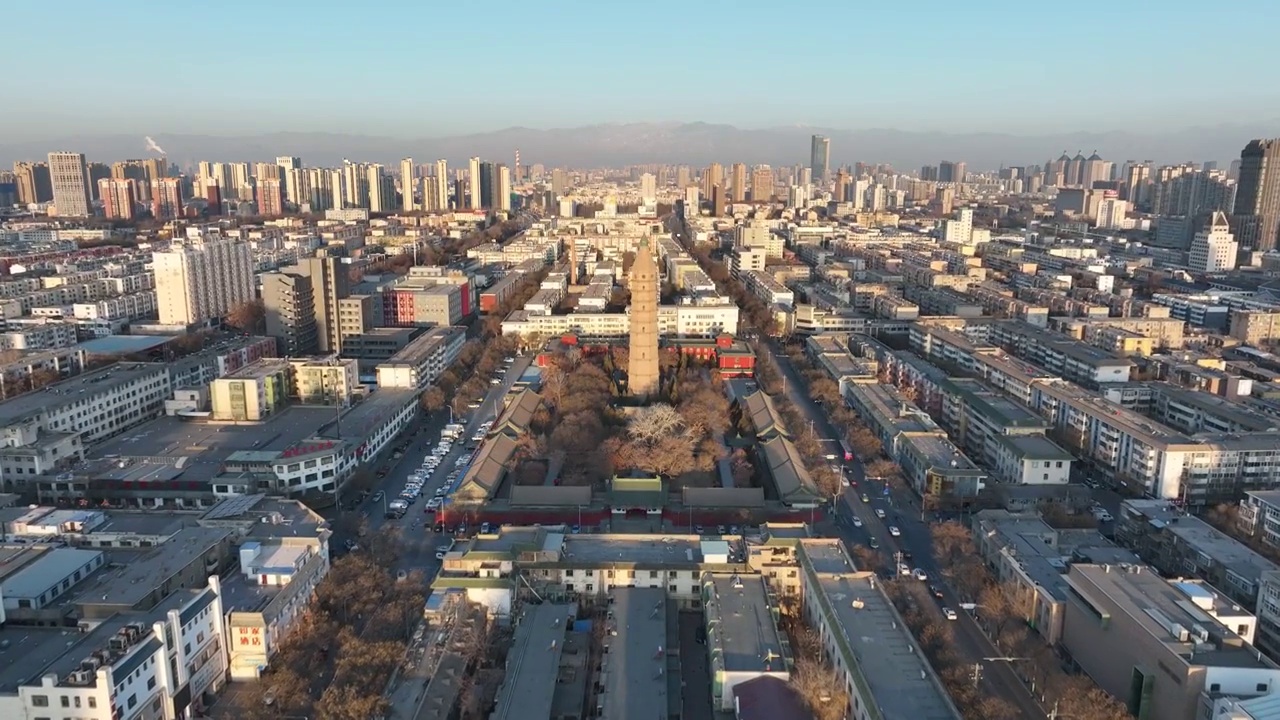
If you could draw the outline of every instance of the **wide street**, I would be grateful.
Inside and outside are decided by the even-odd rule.
[[[446,409],[422,418],[411,433],[403,458],[392,460],[389,454],[372,468],[387,467],[389,471],[386,476],[377,480],[368,499],[358,509],[342,511],[360,513],[364,518],[366,538],[394,527],[400,530],[400,557],[395,570],[422,570],[429,581],[438,572],[440,563],[435,556],[439,548],[448,546],[453,538],[449,533],[433,533],[434,514],[424,512],[426,503],[444,483],[460,458],[469,453],[468,447],[476,445],[470,439],[481,423],[495,418],[502,407],[503,398],[532,362],[532,355],[515,359],[503,375],[501,385],[491,385],[480,406],[457,418],[467,429],[423,486],[421,496],[401,519],[386,518],[386,504],[397,497],[407,484],[410,473],[419,468],[439,440],[441,430],[450,420],[450,411]],[[331,539],[331,547],[342,548],[348,538],[340,535]],[[374,500],[380,490],[384,494],[380,499]],[[365,539],[353,538],[358,544]]]
[[[858,459],[846,464],[849,476],[858,484],[845,489],[835,505],[835,526],[851,552],[854,545],[869,546],[869,538],[875,538],[891,572],[896,572],[896,553],[910,553],[911,559],[901,561],[913,568],[921,568],[928,577],[928,584],[937,585],[944,595],[943,603],[957,612],[957,621],[946,621],[939,602],[921,603],[921,609],[934,622],[952,624],[955,642],[963,662],[980,667],[980,681],[993,693],[1015,704],[1023,718],[1044,718],[1045,715],[1027,688],[1005,660],[983,660],[1003,657],[1007,654],[997,649],[984,634],[970,615],[959,610],[962,600],[945,581],[933,557],[931,536],[927,521],[921,520],[919,503],[909,490],[890,491],[886,496],[884,483],[866,480],[863,464]],[[841,437],[824,412],[808,395],[802,378],[787,356],[772,340],[766,343],[783,374],[786,394],[804,417],[812,422],[814,430],[820,437],[834,440]],[[891,525],[898,528],[902,535],[893,538],[888,529]],[[875,513],[877,508],[884,511],[885,519],[881,520]],[[861,527],[854,527],[853,517],[860,519]],[[861,499],[864,494],[870,502],[864,503]]]

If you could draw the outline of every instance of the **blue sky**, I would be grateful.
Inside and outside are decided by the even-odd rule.
[[[1066,4],[1000,0],[894,2],[854,0],[789,3],[743,0],[559,1],[227,0],[207,2],[47,0],[6,3],[3,42],[10,58],[41,58],[38,63],[10,62],[0,86],[7,107],[4,130],[12,137],[43,137],[64,132],[240,134],[279,131],[322,131],[426,137],[512,127],[568,127],[603,122],[703,120],[752,127],[799,124],[824,127],[1036,133],[1082,130],[1159,130],[1280,118],[1274,33],[1280,13],[1277,0],[1228,0],[1219,4],[1181,0],[1075,0]]]

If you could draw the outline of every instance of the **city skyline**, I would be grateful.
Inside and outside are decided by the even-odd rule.
[[[711,162],[786,165],[811,162],[811,137],[818,134],[830,140],[830,169],[856,162],[880,162],[906,169],[947,157],[966,162],[972,171],[994,170],[1002,166],[1039,163],[1049,156],[1095,152],[1116,160],[1150,160],[1157,163],[1228,162],[1239,157],[1240,150],[1250,139],[1280,135],[1280,121],[1273,124],[1245,124],[1190,128],[1170,134],[1076,133],[1041,135],[918,133],[888,129],[852,130],[799,126],[755,130],[700,122],[676,124],[637,123],[537,130],[515,127],[497,132],[430,138],[399,138],[358,134],[302,133],[270,133],[256,136],[154,135],[91,135],[30,141],[0,140],[0,166],[45,159],[49,151],[68,150],[84,154],[89,161],[104,162],[161,157],[146,142],[158,139],[168,159],[185,170],[201,161],[270,161],[285,152],[303,159],[308,166],[338,166],[345,159],[381,163],[394,168],[405,156],[442,158],[464,166],[470,157],[499,158],[509,163],[515,151],[523,151],[526,164],[575,167],[613,167],[642,164],[706,164]]]
[[[806,18],[830,26],[857,27],[859,35],[876,41],[785,42],[788,63],[761,64],[751,72],[718,74],[712,94],[691,83],[669,83],[663,90],[674,101],[656,105],[645,91],[650,81],[723,64],[744,48],[784,44],[767,18],[772,7],[752,0],[728,11],[661,0],[640,13],[576,1],[551,12],[501,0],[479,22],[463,7],[400,6],[351,14],[319,4],[225,2],[215,15],[198,6],[105,10],[93,3],[75,0],[56,5],[26,4],[9,12],[9,46],[14,55],[41,58],[40,73],[6,75],[0,90],[24,112],[9,118],[8,134],[23,139],[88,131],[148,134],[179,129],[194,133],[335,132],[438,136],[517,125],[556,127],[643,119],[656,122],[686,120],[692,106],[706,122],[733,122],[754,128],[799,124],[821,127],[891,127],[914,131],[998,132],[1163,131],[1231,119],[1258,123],[1280,116],[1280,95],[1266,80],[1269,18],[1276,18],[1276,8],[1256,0],[1240,0],[1229,8],[1181,2],[1163,14],[1087,0],[1068,19],[1047,17],[1038,9],[959,8],[931,0],[918,4],[907,23],[896,10],[824,1],[806,6]],[[120,37],[169,34],[181,28],[184,48],[147,67],[147,91],[122,102],[118,87],[83,70],[118,50]],[[1104,15],[1110,28],[1134,27],[1178,51],[1161,55],[1161,70],[1134,82],[1101,82],[1115,67],[1114,36],[1095,24]],[[266,81],[260,71],[318,55],[336,38],[341,38],[343,63],[328,63],[319,82],[288,84]],[[1050,54],[1018,49],[1017,38],[1043,37],[1047,31],[1070,39],[1071,52]],[[654,52],[653,39],[671,31],[673,19],[685,35],[699,38],[676,53]],[[474,58],[468,73],[422,74],[434,60],[465,55]],[[823,92],[823,72],[857,76],[857,93]],[[1204,44],[1203,27],[1232,26],[1232,43]],[[554,93],[544,82],[518,82],[522,75],[571,83]],[[59,27],[59,52],[48,52],[46,27]],[[472,112],[500,96],[502,112]],[[361,102],[332,103],[358,86]],[[797,82],[797,67],[819,72],[811,81]],[[306,13],[306,31],[284,32]],[[542,44],[572,47],[572,52],[543,52]],[[396,42],[395,35],[412,40],[418,27],[425,42]]]

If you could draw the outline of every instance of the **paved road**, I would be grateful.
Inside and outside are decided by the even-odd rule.
[[[491,386],[480,407],[457,419],[466,425],[464,437],[458,441],[423,487],[422,495],[401,519],[386,518],[386,503],[398,496],[408,481],[409,474],[421,466],[423,460],[438,443],[442,429],[450,420],[449,410],[443,410],[421,419],[411,435],[403,457],[398,461],[387,459],[375,464],[375,468],[389,467],[387,475],[375,482],[368,500],[355,510],[344,511],[359,513],[364,516],[368,537],[389,527],[398,527],[400,531],[401,557],[395,569],[413,570],[420,569],[426,572],[429,579],[439,571],[439,561],[434,557],[439,548],[449,546],[451,535],[433,533],[433,515],[425,512],[425,503],[444,482],[460,457],[469,452],[466,448],[474,444],[470,439],[482,422],[493,419],[501,408],[502,399],[533,360],[530,356],[518,358],[504,374],[501,385]],[[348,538],[338,533],[331,541],[331,547],[342,548]],[[372,499],[379,490],[384,496],[376,501]]]
[[[1014,703],[1025,718],[1037,720],[1046,716],[1030,693],[1005,661],[986,662],[981,659],[1005,656],[983,634],[972,617],[958,610],[961,600],[947,584],[932,556],[932,544],[928,523],[921,520],[918,500],[907,489],[886,496],[884,483],[866,480],[863,465],[857,460],[847,464],[846,472],[857,485],[847,488],[835,504],[836,526],[846,545],[868,545],[870,538],[875,538],[891,572],[896,572],[895,553],[910,553],[912,560],[902,560],[911,567],[923,569],[932,584],[937,585],[944,594],[944,603],[958,611],[958,619],[951,622],[960,656],[967,664],[982,663],[982,682],[992,692]],[[771,342],[767,346],[776,360],[785,378],[786,393],[805,418],[811,421],[819,437],[837,440],[840,436],[821,407],[809,398],[800,374],[783,351]],[[925,603],[921,609],[935,622],[947,623],[937,603]],[[893,538],[888,529],[890,525],[897,527],[902,535]],[[875,515],[876,509],[884,510],[884,521]],[[860,528],[853,525],[854,516],[863,524]],[[861,502],[864,494],[870,502]]]

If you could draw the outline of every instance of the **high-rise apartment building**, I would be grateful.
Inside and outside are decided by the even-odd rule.
[[[677,167],[676,176],[676,184],[678,189],[682,191],[691,184],[691,172],[690,167],[683,165]]]
[[[112,175],[110,166],[103,163],[89,163],[87,166],[87,173],[92,202],[96,202],[100,199],[98,193],[98,181],[104,179],[110,179]]]
[[[828,178],[828,174],[830,163],[830,139],[820,135],[812,135],[811,140],[811,155],[810,166],[813,178],[820,182],[825,182]]]
[[[142,159],[132,159],[113,163],[111,167],[111,174],[114,179],[129,179],[134,181],[138,201],[149,205],[151,201],[151,182],[160,176],[152,176],[150,170],[155,169]]]
[[[181,178],[157,178],[151,182],[151,204],[152,216],[157,219],[172,219],[182,216],[184,202]]]
[[[1096,218],[1096,226],[1101,229],[1125,229],[1129,203],[1116,197],[1117,193],[1109,190],[1098,205],[1098,212]]]
[[[431,212],[440,212],[449,210],[449,189],[447,164],[445,160],[436,160],[433,175],[422,179],[422,198],[421,209]]]
[[[435,163],[434,173],[432,180],[435,186],[435,192],[436,204],[432,209],[440,211],[447,211],[449,208],[449,178],[448,165],[446,159],[438,159]],[[458,198],[459,204],[462,198]]]
[[[1194,234],[1189,250],[1188,264],[1194,270],[1206,273],[1228,272],[1235,269],[1239,246],[1230,230],[1226,215],[1221,212],[1214,212],[1206,228]]]
[[[699,189],[694,185],[687,185],[683,191],[683,204],[686,217],[696,217],[699,215],[700,203]]]
[[[706,197],[714,199],[714,195],[713,188],[719,187],[721,189],[725,188],[723,167],[718,163],[713,163],[703,172],[702,183],[702,189],[703,193]]]
[[[1122,183],[1119,190],[1120,199],[1128,201],[1132,207],[1145,207],[1147,203],[1147,191],[1151,170],[1151,162],[1147,161],[1140,163],[1127,160]]]
[[[215,181],[223,198],[236,197],[237,193],[236,187],[233,181],[231,164],[214,162],[210,166],[210,173],[209,177]]]
[[[1280,232],[1280,139],[1258,139],[1250,142],[1241,153],[1234,213],[1236,239],[1242,248],[1257,250],[1271,250],[1277,246],[1277,236]]]
[[[368,167],[362,163],[354,163],[348,160],[344,160],[343,171],[342,200],[338,207],[343,208],[370,208],[370,191],[368,179]]]
[[[285,171],[285,198],[288,204],[294,207],[299,207],[309,204],[311,199],[310,184],[311,173],[307,169],[299,168],[292,168]]]
[[[468,207],[473,210],[476,210],[484,207],[482,198],[484,185],[481,175],[481,163],[479,157],[471,157],[469,160],[469,200]]]
[[[552,170],[551,185],[551,189],[554,197],[558,198],[564,196],[570,188],[570,179],[567,171],[560,168],[556,168]]]
[[[134,181],[126,179],[103,179],[98,181],[99,196],[103,204],[105,217],[109,219],[132,220],[136,217],[136,210],[137,198]]]
[[[963,162],[954,162],[944,160],[939,163],[937,180],[940,182],[959,183],[965,182],[967,173],[966,164]]]
[[[249,163],[243,162],[228,163],[227,169],[230,176],[231,186],[234,191],[233,196],[239,200],[253,200],[253,188],[251,180]],[[224,196],[229,195],[224,189]]]
[[[1094,183],[1105,182],[1112,180],[1113,163],[1102,159],[1095,151],[1085,162],[1082,169],[1081,184],[1086,188],[1094,188]]]
[[[512,207],[511,199],[512,191],[512,184],[511,169],[504,165],[499,165],[497,175],[497,191],[495,199],[495,209],[509,212]]]
[[[281,179],[282,169],[280,165],[272,163],[260,162],[254,164],[254,178],[259,182],[266,179],[277,180]]]
[[[752,174],[752,184],[751,197],[753,202],[767,202],[772,198],[774,189],[775,181],[774,173],[772,169],[769,165],[759,165],[754,168]]]
[[[955,192],[953,188],[947,187],[937,189],[935,195],[935,203],[940,213],[944,215],[951,214],[954,202]]]
[[[316,354],[318,350],[313,291],[309,276],[283,272],[263,274],[261,279],[267,334],[277,340],[279,352],[285,357],[303,357]]]
[[[837,174],[833,186],[832,199],[839,204],[851,200],[852,179],[847,170],[841,169]]]
[[[166,157],[160,157],[158,158],[147,158],[140,161],[147,175],[147,180],[153,180],[167,177],[170,175]]]
[[[216,181],[210,178],[198,181],[196,191],[199,196],[204,198],[206,202],[207,212],[212,215],[220,215],[223,211],[223,206],[221,189]]]
[[[741,163],[734,163],[731,168],[731,198],[733,203],[741,203],[746,202],[747,194],[747,169],[745,164]]]
[[[259,216],[276,217],[285,214],[284,201],[284,187],[280,179],[257,179],[255,199]]]
[[[167,250],[153,253],[153,259],[159,320],[161,324],[185,326],[222,316],[241,304],[253,300],[255,295],[254,261],[249,245],[237,238],[228,238],[216,235],[204,236],[175,241]]]
[[[640,194],[641,204],[648,206],[656,205],[657,184],[656,180],[656,176],[650,173],[645,173],[640,176]]]
[[[406,212],[411,212],[418,208],[415,202],[415,191],[417,186],[415,166],[412,158],[405,158],[401,160],[400,167],[401,209]]]
[[[314,312],[318,350],[322,353],[340,353],[342,348],[342,340],[339,303],[350,296],[348,268],[342,263],[340,258],[322,255],[300,260],[296,265],[286,268],[286,272],[304,275],[310,279],[314,300]]]
[[[44,162],[35,163],[25,162],[18,162],[13,165],[17,183],[18,200],[22,205],[51,202],[53,198],[52,182],[48,164]]]
[[[276,165],[282,168],[284,171],[302,169],[302,163],[300,157],[292,156],[278,156],[276,159]]]
[[[385,172],[384,166],[378,164],[368,165],[367,174],[367,181],[369,198],[368,207],[371,212],[382,213],[390,213],[395,212],[397,208],[394,178]]]
[[[973,233],[973,209],[965,207],[958,210],[955,219],[947,221],[945,225],[944,238],[947,242],[953,242],[965,245],[971,244]]]
[[[48,163],[52,187],[53,202],[58,216],[73,217],[87,217],[93,215],[90,198],[89,183],[85,157],[82,153],[64,152],[53,152],[48,155]]]
[[[711,202],[712,206],[712,214],[716,217],[723,217],[726,213],[726,191],[718,184],[712,186]]]

